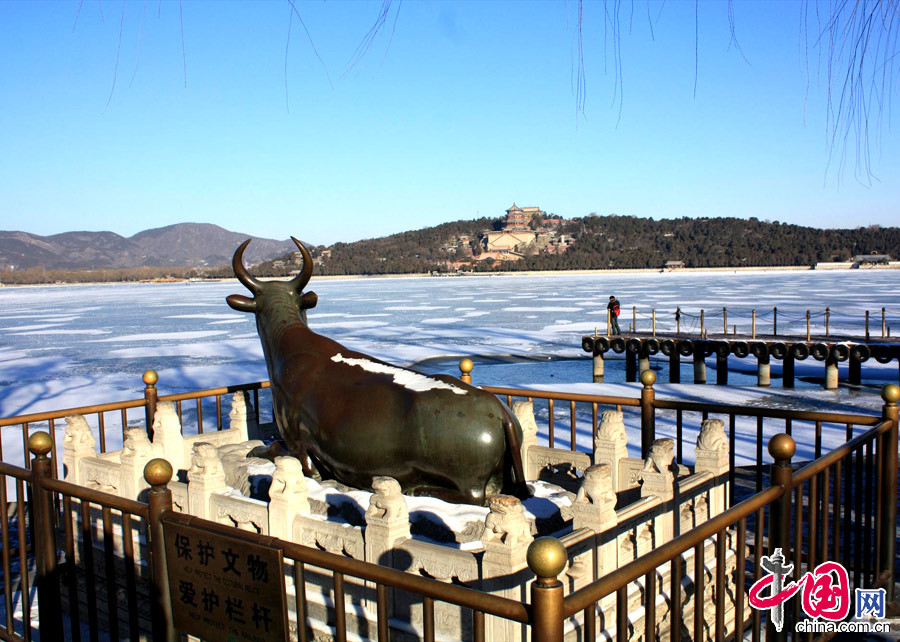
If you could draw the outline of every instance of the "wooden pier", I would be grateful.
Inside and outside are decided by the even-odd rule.
[[[681,359],[691,357],[694,365],[694,383],[706,383],[706,357],[716,356],[716,385],[728,385],[728,359],[730,355],[742,358],[750,356],[757,358],[758,386],[770,386],[770,364],[772,359],[782,361],[782,380],[784,388],[793,388],[795,381],[795,363],[809,358],[823,362],[825,389],[835,389],[838,385],[838,363],[848,361],[847,384],[862,385],[861,364],[871,359],[884,364],[900,359],[900,343],[885,339],[876,341],[847,336],[822,336],[808,335],[805,339],[794,336],[758,335],[752,337],[729,334],[708,334],[704,336],[670,333],[634,332],[612,336],[594,334],[582,337],[582,349],[594,357],[594,382],[602,382],[604,377],[604,356],[606,352],[626,353],[626,382],[636,382],[639,372],[649,368],[649,357],[660,353],[669,358],[669,383],[681,383]]]

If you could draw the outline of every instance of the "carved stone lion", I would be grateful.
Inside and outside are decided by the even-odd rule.
[[[154,436],[160,433],[169,433],[176,432],[181,435],[181,422],[174,402],[158,402],[154,416],[153,425]]]
[[[386,521],[408,520],[408,510],[406,502],[402,495],[400,485],[394,478],[387,476],[374,476],[372,482],[372,486],[375,492],[371,497],[366,514],[366,519],[376,519]]]
[[[290,456],[278,456],[274,461],[276,468],[272,476],[272,481],[269,493],[272,498],[277,496],[282,497],[289,497],[295,495],[300,495],[306,493],[307,489],[301,462],[295,458]]]
[[[188,472],[189,479],[211,476],[220,475],[224,478],[224,470],[215,446],[207,442],[198,442],[193,445],[191,459],[191,466]]]
[[[718,452],[727,452],[729,448],[728,438],[725,432],[723,420],[718,419],[707,419],[702,422],[700,433],[697,440],[697,449],[700,450]]]
[[[670,438],[655,439],[651,446],[649,456],[645,462],[641,472],[661,473],[669,471],[674,458],[674,440]]]
[[[123,449],[121,457],[122,462],[148,459],[152,458],[153,454],[153,447],[143,427],[125,428]]]
[[[513,496],[505,495],[494,495],[489,497],[488,504],[490,511],[485,520],[484,542],[498,542],[510,546],[527,543],[532,540],[532,524],[526,519],[521,501]]]
[[[65,416],[66,425],[63,443],[65,449],[76,451],[95,450],[96,444],[92,429],[87,422],[84,416],[75,414]]]
[[[583,480],[576,497],[575,502],[580,503],[588,503],[598,505],[615,505],[617,499],[612,486],[611,465],[607,463],[591,466],[586,469]]]
[[[597,439],[607,441],[627,441],[627,437],[622,412],[615,410],[602,411],[600,424],[598,430]]]

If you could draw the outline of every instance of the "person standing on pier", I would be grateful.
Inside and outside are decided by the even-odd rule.
[[[618,317],[620,313],[620,303],[613,294],[609,298],[609,302],[607,307],[610,327],[610,333],[613,335],[621,335],[621,330],[618,323]]]

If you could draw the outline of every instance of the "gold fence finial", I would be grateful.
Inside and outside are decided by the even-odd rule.
[[[472,379],[471,377],[471,373],[474,367],[474,362],[469,358],[467,357],[460,360],[459,365],[459,369],[461,374],[460,377],[461,380],[467,383],[471,383]]]
[[[153,487],[161,487],[167,485],[172,478],[174,472],[172,466],[167,460],[160,458],[154,458],[145,465],[143,473],[145,481]]]
[[[34,455],[39,457],[47,455],[52,450],[52,439],[48,432],[43,431],[39,431],[31,434],[28,439],[28,447],[30,452]]]
[[[555,537],[539,537],[530,544],[526,556],[527,564],[537,577],[539,582],[544,581],[550,581],[555,582],[559,574],[565,567],[568,561],[566,549]]]

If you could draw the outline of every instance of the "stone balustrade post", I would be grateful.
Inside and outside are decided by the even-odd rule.
[[[535,466],[529,464],[528,451],[530,447],[538,445],[538,430],[533,410],[533,401],[515,401],[512,406],[512,410],[522,429],[521,456],[527,480],[537,480],[539,473]]]
[[[524,568],[526,561],[527,548],[533,540],[531,522],[527,521],[521,501],[513,496],[505,495],[494,495],[489,498],[489,507],[490,511],[485,520],[485,528],[482,540],[485,550],[483,561],[485,565],[483,576],[487,578],[502,574],[512,569]]]
[[[587,528],[597,533],[609,530],[617,524],[615,508],[617,499],[612,483],[612,466],[607,463],[590,466],[585,472],[581,486],[571,507],[574,529]]]
[[[251,434],[255,436],[258,434],[258,426],[249,393],[248,391],[238,391],[233,394],[231,402],[231,409],[229,413],[229,428],[238,430],[240,433],[240,441],[245,441],[249,440]]]
[[[272,476],[272,480],[269,492],[269,535],[288,541],[292,541],[294,518],[299,514],[309,514],[310,508],[306,480],[303,474],[302,465],[298,459],[288,456],[276,457],[274,461],[276,469]]]
[[[670,438],[655,439],[651,446],[649,454],[640,473],[641,485],[641,497],[656,496],[663,502],[671,501],[674,497],[674,486],[675,478],[672,468],[674,457],[674,440]],[[676,511],[666,510],[654,518],[655,546],[672,540],[674,533],[674,520],[679,513]]]
[[[612,468],[609,463],[590,466],[585,472],[582,484],[570,509],[573,516],[573,529],[587,528],[598,534],[614,530],[618,524],[618,520],[615,508],[617,499],[612,482]],[[597,567],[595,571],[598,578],[619,568],[618,557],[619,538],[612,537],[607,541],[601,544],[596,552],[597,558]],[[601,607],[605,609],[614,599],[614,594],[601,601]]]
[[[156,449],[157,456],[168,461],[176,471],[186,467],[184,447],[184,440],[181,429],[181,424],[174,402],[158,402],[153,422],[153,444]]]
[[[593,461],[594,465],[608,464],[611,468],[612,489],[614,493],[627,486],[627,479],[622,479],[622,471],[620,471],[620,461],[627,458],[627,437],[622,412],[617,410],[602,411],[601,420],[594,441],[594,456]]]
[[[696,442],[695,457],[695,473],[709,472],[714,476],[715,480],[709,494],[709,517],[711,518],[727,510],[727,489],[729,466],[729,444],[722,419],[707,419],[702,422],[700,433]]]
[[[226,490],[225,472],[215,446],[207,442],[196,442],[193,446],[191,460],[191,466],[188,472],[188,502],[190,514],[206,519],[216,521],[210,509],[210,499],[213,493]]]
[[[82,485],[83,481],[81,477],[80,460],[86,457],[94,456],[96,452],[96,440],[90,426],[82,415],[72,414],[65,417],[66,424],[63,445],[64,480],[73,483]]]
[[[374,491],[365,515],[366,522],[365,539],[365,561],[383,566],[393,567],[394,558],[393,551],[397,541],[411,538],[408,508],[406,500],[402,494],[400,485],[395,479],[387,476],[375,476],[372,482]]]
[[[526,600],[525,584],[529,574],[526,558],[529,546],[534,540],[532,533],[532,524],[526,517],[520,500],[510,495],[493,495],[488,499],[490,512],[486,517],[482,543],[485,550],[482,560],[483,589],[487,592],[520,601]],[[522,638],[522,626],[512,621],[491,617],[486,628],[486,639],[498,642]]]
[[[140,492],[148,486],[144,478],[144,467],[155,456],[153,447],[143,427],[125,428],[123,448],[120,457],[121,468],[120,487],[120,496],[136,501]]]

